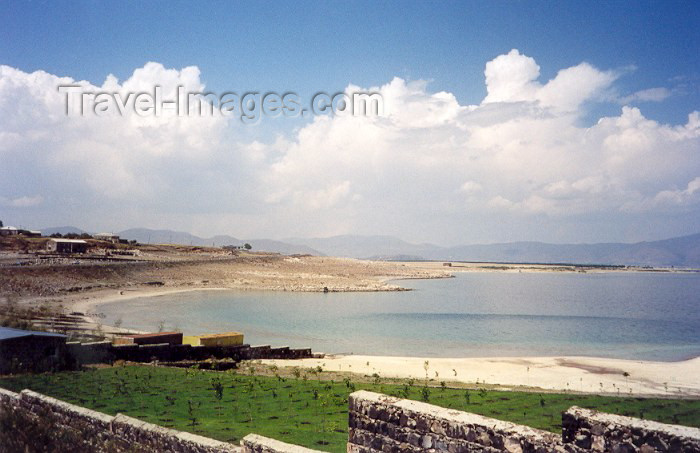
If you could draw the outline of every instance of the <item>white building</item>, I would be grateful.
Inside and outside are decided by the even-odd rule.
[[[66,239],[59,239],[53,238],[48,241],[47,246],[47,250],[51,252],[58,253],[86,253],[88,245],[86,241],[82,240]]]
[[[110,242],[117,244],[118,244],[120,240],[120,236],[110,233],[100,233],[93,235],[93,238],[99,240]]]
[[[0,236],[6,236],[15,235],[19,234],[19,229],[15,227],[11,226],[2,226],[4,227],[0,227]]]

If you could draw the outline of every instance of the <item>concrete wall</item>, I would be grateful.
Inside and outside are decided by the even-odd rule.
[[[160,332],[155,333],[131,335],[115,338],[115,344],[128,344],[147,345],[164,344],[179,345],[183,343],[183,336],[182,332]]]
[[[48,336],[29,335],[25,336],[7,339],[0,341],[0,374],[7,374],[23,372],[36,372],[53,371],[70,368],[73,361],[66,354],[65,337],[57,336]]]
[[[137,362],[150,362],[154,361],[165,362],[204,360],[211,358],[220,359],[231,359],[235,361],[263,359],[288,359],[311,358],[312,354],[311,349],[291,349],[287,347],[272,348],[271,346],[252,346],[248,345],[228,346],[207,346],[175,345],[113,345],[108,342],[86,343],[68,343],[68,353],[78,364],[109,363],[118,360],[123,360]]]
[[[665,424],[635,418],[603,413],[574,406],[562,415],[563,438],[565,442],[570,442],[580,447],[594,451],[637,452],[700,452],[700,429],[682,426]]]
[[[77,406],[27,390],[23,391],[19,394],[0,389],[0,427],[13,427],[12,432],[0,432],[0,453],[25,451],[22,444],[30,451],[44,451],[37,437],[46,432],[49,437],[46,446],[56,453],[83,451],[137,452],[150,452],[154,451],[192,453],[210,453],[241,452],[241,447],[192,434],[177,431],[148,423],[120,414],[114,417]],[[33,429],[35,438],[23,439],[23,435]],[[12,426],[12,420],[19,422]]]
[[[182,342],[182,343],[194,346],[238,346],[244,344],[244,334],[239,332],[225,332],[227,333],[211,334],[192,336],[184,336]]]

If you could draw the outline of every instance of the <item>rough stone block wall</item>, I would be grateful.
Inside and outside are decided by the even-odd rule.
[[[144,452],[164,451],[188,453],[217,453],[240,452],[242,447],[188,433],[176,431],[119,414],[115,417],[70,404],[26,389],[19,394],[0,389],[0,453],[7,453],[21,451],[44,451],[44,446],[50,447],[50,451],[58,453],[99,451],[140,453]]]
[[[375,452],[417,452],[422,451],[445,452],[520,452],[579,452],[583,450],[573,445],[567,445],[555,434],[474,414],[442,408],[421,402],[400,399],[366,391],[359,391],[351,394],[349,398],[349,435],[348,452],[366,453]]]
[[[19,400],[19,394],[10,391],[2,388],[0,388],[0,410],[5,407],[8,408],[16,406]]]
[[[113,417],[103,413],[67,403],[63,401],[28,390],[24,390],[20,393],[19,404],[19,408],[34,414],[50,413],[62,421],[62,423],[68,426],[86,423],[92,432],[87,434],[96,435],[103,432],[112,432],[111,425]]]
[[[579,452],[601,451],[615,453],[700,452],[700,429],[619,416],[573,407],[562,415],[563,438],[555,434],[470,413],[447,409],[416,401],[404,400],[366,391],[358,391],[349,396],[349,440],[346,451],[354,453],[395,452],[510,452],[514,453]],[[252,434],[245,437],[239,446],[151,424],[120,414],[115,417],[73,405],[26,389],[18,394],[0,388],[0,453],[45,451],[44,446],[50,446],[52,452],[103,451],[118,453],[136,453],[160,451],[199,453],[245,452],[250,453],[313,453],[317,451]]]
[[[562,415],[563,436],[564,440],[585,449],[595,451],[631,453],[636,452],[646,453],[657,452],[700,452],[700,429],[696,428],[661,423],[629,417],[603,413],[574,406]]]
[[[291,444],[286,443],[254,434],[249,434],[242,439],[241,443],[244,453],[318,453],[319,451],[306,448]]]
[[[216,453],[223,452],[241,452],[240,447],[227,443],[185,432],[178,431],[145,422],[119,413],[112,422],[113,431],[120,439],[124,439],[132,445],[138,445],[149,451],[158,452]]]

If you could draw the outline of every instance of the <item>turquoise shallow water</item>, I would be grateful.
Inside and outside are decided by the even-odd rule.
[[[398,283],[415,290],[407,292],[373,293],[303,293],[248,291],[203,291],[129,300],[100,306],[108,324],[121,317],[124,326],[154,331],[162,320],[167,328],[178,328],[189,334],[239,330],[245,333],[247,343],[311,347],[315,350],[333,353],[439,357],[575,355],[658,360],[679,360],[700,355],[700,274],[628,273],[574,274],[570,273],[462,273],[451,279],[427,280],[403,280]]]

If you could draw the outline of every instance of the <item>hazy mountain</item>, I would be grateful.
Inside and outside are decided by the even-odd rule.
[[[284,254],[308,254],[318,256],[324,256],[325,254],[315,249],[305,245],[292,244],[280,241],[265,239],[252,239],[243,241],[251,244],[254,250],[261,250],[281,253]]]
[[[56,233],[64,235],[65,234],[82,234],[87,232],[77,227],[71,226],[61,226],[59,227],[52,227],[44,228],[40,230],[43,236],[49,236]]]
[[[221,235],[210,238],[202,238],[186,232],[167,230],[155,230],[144,228],[133,228],[116,233],[123,239],[135,240],[144,244],[177,244],[201,246],[209,246],[240,245],[241,241],[236,238],[229,236]]]
[[[284,239],[285,242],[308,246],[330,256],[350,257],[355,258],[384,257],[394,257],[398,255],[405,255],[420,258],[442,249],[433,244],[413,244],[391,236],[374,236],[342,235],[325,238],[294,238]]]
[[[451,247],[442,247],[431,244],[413,244],[391,236],[372,236],[344,235],[325,238],[291,238],[281,241],[266,239],[239,239],[226,235],[220,235],[209,238],[202,238],[185,232],[137,228],[122,231],[118,233],[123,239],[136,240],[141,243],[168,243],[203,246],[241,245],[249,242],[254,250],[274,252],[285,254],[304,254],[392,260],[439,260],[542,263],[561,263],[691,267],[700,268],[700,234],[655,241],[634,243],[555,244],[539,242],[520,242],[480,245],[466,245]],[[85,233],[80,228],[69,226],[44,228],[41,234],[48,235],[55,233]]]
[[[238,239],[234,237],[226,235],[219,235],[208,238],[202,238],[186,232],[167,230],[155,230],[143,228],[136,228],[122,231],[118,233],[121,238],[125,239],[134,240],[144,244],[153,244],[157,243],[166,244],[177,244],[201,246],[213,246],[220,247],[226,245],[242,245],[248,242],[255,251],[262,251],[275,252],[285,254],[304,254],[321,255],[323,254],[307,246],[290,244],[283,242],[265,239]]]
[[[408,256],[415,259],[504,262],[602,264],[700,267],[700,234],[658,241],[633,243],[563,244],[553,244],[538,242],[521,242],[481,245],[469,245],[450,247],[442,247],[429,244],[412,244],[390,236],[341,236],[308,239],[292,238],[285,241],[312,247],[330,256],[342,256],[358,258],[404,259]]]
[[[634,265],[700,267],[700,234],[658,241],[634,243],[562,244],[551,244],[536,242],[522,242],[501,244],[461,246],[433,252],[427,256],[432,259],[446,259],[478,261],[528,262],[547,263],[609,264]]]

